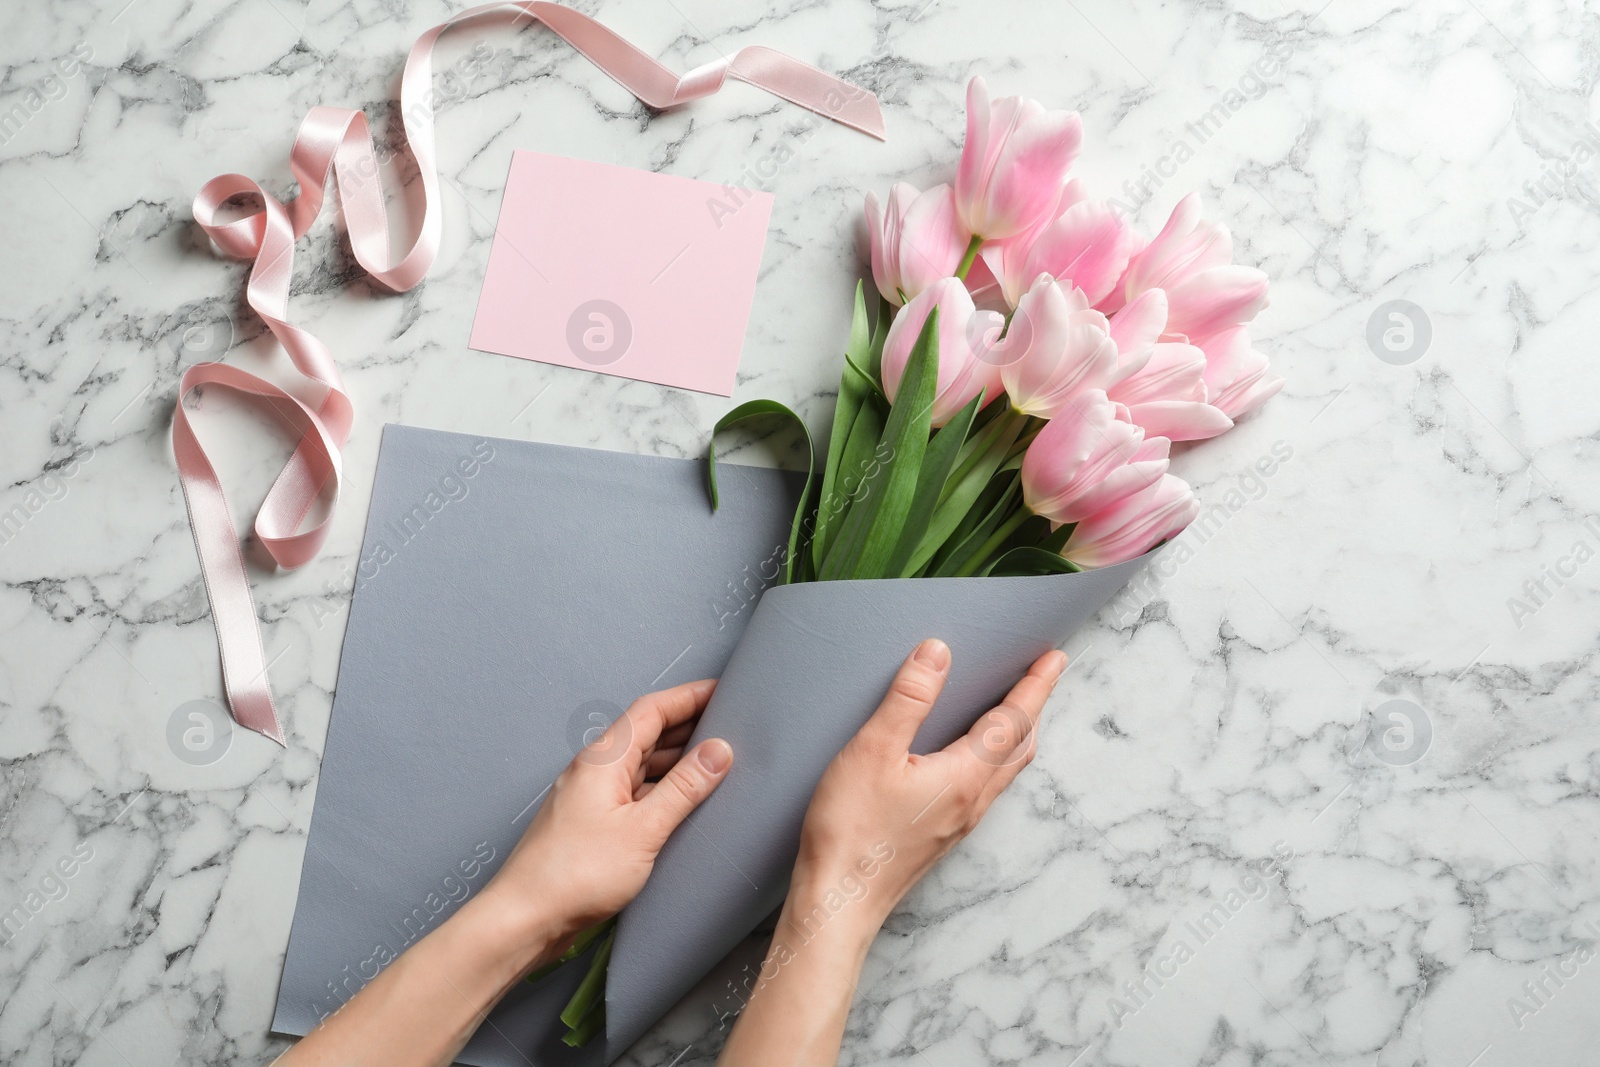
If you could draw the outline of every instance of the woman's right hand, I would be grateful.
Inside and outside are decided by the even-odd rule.
[[[914,884],[959,841],[974,829],[998,794],[1006,788],[1035,755],[1037,727],[1045,702],[1066,666],[1067,657],[1055,649],[1041,656],[998,706],[982,716],[966,735],[940,751],[924,756],[908,751],[913,739],[943,689],[952,662],[949,648],[940,640],[924,640],[900,668],[878,710],[834,760],[820,781],[807,813],[791,891],[808,898],[834,890],[851,903],[843,909],[874,932]]]
[[[926,756],[911,754],[909,746],[943,688],[950,666],[950,651],[942,641],[925,640],[902,665],[877,712],[829,765],[809,806],[790,890],[751,998],[719,1058],[720,1067],[822,1067],[835,1063],[862,964],[879,927],[902,897],[952,846],[975,827],[993,800],[1033,757],[1042,706],[1064,669],[1067,657],[1055,650],[1042,656],[999,706],[984,715],[965,736],[943,750]]]

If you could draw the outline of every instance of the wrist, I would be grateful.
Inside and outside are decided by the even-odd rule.
[[[856,848],[836,849],[801,857],[791,877],[790,896],[828,905],[855,925],[869,927],[874,935],[903,895],[906,881],[899,869],[906,863],[886,839]]]
[[[540,963],[570,935],[567,925],[534,902],[510,899],[492,883],[477,896],[466,902],[453,918],[471,944],[480,948],[483,956],[502,962],[513,970],[525,971]]]
[[[863,956],[894,905],[885,888],[862,876],[852,864],[826,867],[809,866],[795,870],[776,934],[804,942],[823,937],[832,942],[860,949]]]

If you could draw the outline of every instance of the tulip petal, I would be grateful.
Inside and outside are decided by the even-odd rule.
[[[991,209],[986,214],[986,229],[972,229],[986,237],[1006,238],[1024,230],[1042,218],[1047,217],[1059,202],[1062,178],[1075,159],[1082,141],[1082,120],[1076,112],[1053,111],[1044,113],[1022,124],[1005,143],[998,154],[988,186]]]
[[[1198,194],[1190,193],[1181,199],[1158,236],[1133,260],[1128,273],[1125,291],[1129,299],[1150,288],[1171,288],[1197,272],[1230,263],[1232,258],[1231,236],[1225,227],[1202,219]]]
[[[1166,437],[1173,441],[1187,441],[1207,439],[1224,433],[1234,425],[1233,420],[1220,410],[1206,402],[1168,400],[1161,400],[1129,405],[1130,418],[1149,435]]]
[[[999,366],[1001,379],[1014,409],[1043,418],[1053,418],[1067,407],[1074,397],[1088,390],[1103,390],[1116,374],[1117,351],[1104,316],[1088,307],[1081,290],[1067,290],[1050,275],[1042,273],[1019,304],[1003,342],[994,349],[993,359]]]
[[[1198,513],[1199,505],[1188,485],[1176,476],[1166,474],[1151,485],[1078,523],[1062,552],[1063,556],[1082,567],[1103,567],[1133,559],[1184,528]]]
[[[1109,333],[1118,348],[1118,365],[1111,382],[1112,386],[1137,374],[1144,369],[1152,357],[1166,321],[1167,303],[1164,290],[1147,290],[1108,319]]]
[[[1134,243],[1132,232],[1120,215],[1103,202],[1084,201],[1068,208],[1035,235],[1023,269],[1023,277],[1030,280],[1040,273],[1051,274],[1067,286],[1082,290],[1090,304],[1096,304],[1109,294],[1127,267]]]
[[[940,309],[938,328],[938,370],[931,424],[941,427],[980,392],[991,399],[999,395],[999,367],[978,358],[973,346],[981,323],[971,297],[960,279],[946,278],[938,281],[909,302],[895,317],[888,330],[881,359],[881,375],[885,392],[893,402],[918,335],[934,306]]]
[[[1169,303],[1168,332],[1184,334],[1198,344],[1222,330],[1250,322],[1266,306],[1268,299],[1268,279],[1264,273],[1254,268],[1235,265],[1225,265],[1198,272],[1167,291]]]
[[[1205,401],[1208,395],[1202,378],[1207,361],[1201,348],[1187,344],[1162,342],[1151,346],[1151,355],[1138,371],[1120,380],[1107,390],[1112,399],[1130,406],[1141,403],[1162,400]]]
[[[954,189],[959,216],[969,232],[991,240],[1003,240],[1029,230],[1054,214],[1063,191],[1064,176],[1076,155],[1082,136],[1081,119],[1074,112],[1045,110],[1038,102],[1020,97],[1008,97],[990,101],[983,79],[975,77],[968,85],[966,141],[958,164]]]

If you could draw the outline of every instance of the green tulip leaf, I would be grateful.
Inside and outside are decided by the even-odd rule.
[[[1082,569],[1057,553],[1034,546],[1025,546],[1012,549],[1000,556],[983,572],[990,576],[1029,576],[1078,572]]]
[[[874,457],[878,464],[876,476],[866,483],[864,496],[854,501],[840,528],[837,542],[829,551],[818,575],[821,580],[889,577],[887,569],[913,499],[929,439],[933,403],[936,395],[938,360],[937,322],[939,309],[932,309],[913,347]]]
[[[726,413],[714,426],[707,456],[708,461],[707,472],[709,491],[713,512],[718,506],[715,447],[716,436],[724,430],[748,420],[775,415],[793,421],[799,428],[805,442],[807,457],[806,479],[792,523],[785,566],[785,582],[793,582],[796,569],[796,556],[805,519],[812,504],[812,491],[814,468],[814,452],[808,428],[802,419],[787,406],[773,400],[752,400],[738,406]]]

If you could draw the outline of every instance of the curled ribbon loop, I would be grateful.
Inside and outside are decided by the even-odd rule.
[[[680,76],[586,15],[554,3],[528,0],[472,8],[425,32],[411,48],[401,81],[401,110],[406,139],[421,176],[424,208],[418,234],[398,260],[392,260],[387,209],[377,177],[379,160],[366,117],[362,111],[316,106],[305,116],[291,149],[290,164],[300,194],[285,205],[246,175],[225,174],[205,183],[194,202],[195,219],[225,255],[254,261],[246,288],[247,302],[266,324],[303,377],[288,388],[223,363],[200,363],[181,377],[172,428],[174,452],[218,637],[227,702],[240,725],[285,742],[267,677],[268,667],[239,538],[218,477],[188,418],[184,401],[196,387],[217,386],[268,402],[300,432],[299,444],[257,511],[254,534],[278,566],[293,569],[313,559],[326,538],[339,493],[342,450],[352,430],[354,411],[331,353],[321,341],[287,320],[295,244],[319,216],[330,176],[336,183],[354,257],[367,273],[392,291],[406,291],[420,282],[437,256],[441,226],[431,91],[433,45],[444,32],[459,25],[516,25],[529,18],[553,31],[649,107],[663,110],[715,93],[732,77],[881,140],[885,137],[881,111],[873,94],[774,50],[753,46]],[[224,206],[245,197],[260,205],[236,220],[218,221]],[[320,521],[301,530],[319,500],[324,505]]]

